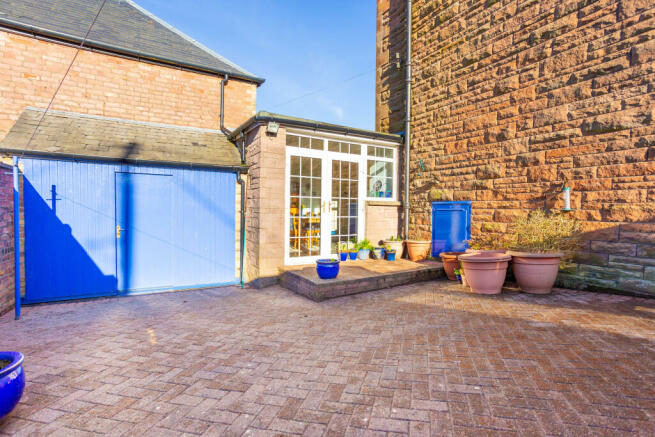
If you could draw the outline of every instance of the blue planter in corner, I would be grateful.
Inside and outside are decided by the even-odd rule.
[[[316,269],[318,276],[322,279],[332,279],[336,278],[339,272],[339,261],[335,259],[320,259],[316,261]]]
[[[0,369],[0,421],[11,412],[18,403],[23,393],[25,385],[25,375],[22,365],[24,358],[22,354],[18,352],[0,351],[0,360],[6,360],[12,362],[7,366]]]

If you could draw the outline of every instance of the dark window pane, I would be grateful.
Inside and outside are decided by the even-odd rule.
[[[310,146],[310,139],[306,137],[301,137],[300,140],[300,147],[303,148],[309,148]]]
[[[286,145],[289,146],[296,146],[296,148],[299,144],[299,137],[298,137],[294,135],[287,135],[286,138]]]
[[[334,152],[338,152],[339,150],[339,143],[335,141],[329,141],[328,144],[328,150]]]
[[[385,157],[391,159],[393,158],[393,149],[385,149]]]
[[[300,175],[300,157],[296,156],[291,156],[290,161],[290,171],[291,175]]]
[[[350,182],[350,191],[349,196],[352,198],[357,198],[358,196],[358,182],[355,180]]]
[[[324,141],[321,139],[312,138],[311,141],[311,148],[317,150],[324,150]]]
[[[320,197],[321,195],[321,179],[312,179],[312,188],[311,193],[312,197]]]
[[[312,176],[315,177],[321,177],[321,159],[319,158],[311,158],[312,172]]]
[[[311,158],[306,157],[302,157],[301,160],[301,172],[302,176],[311,176]]]
[[[361,146],[358,144],[351,144],[350,147],[350,153],[353,154],[357,154],[357,155],[361,154]]]
[[[293,196],[299,196],[300,194],[300,178],[296,176],[291,176],[290,183],[290,195]]]
[[[301,188],[300,195],[304,197],[307,196],[307,197],[311,195],[311,179],[306,177],[302,177],[304,178],[301,178]]]
[[[298,216],[299,214],[299,206],[300,202],[298,197],[291,197],[290,200],[290,211],[292,216]]]

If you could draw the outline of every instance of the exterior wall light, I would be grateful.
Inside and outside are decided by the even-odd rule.
[[[275,135],[278,133],[279,125],[277,122],[271,122],[273,121],[269,122],[268,121],[266,132],[270,134]]]
[[[562,210],[563,211],[572,211],[571,206],[571,187],[565,186],[562,191],[563,193],[564,206]]]

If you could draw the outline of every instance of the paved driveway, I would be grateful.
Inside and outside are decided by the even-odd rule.
[[[287,435],[477,435],[490,434],[551,435],[653,435],[655,431],[655,301],[561,290],[543,298],[514,293],[493,297],[475,296],[445,282],[431,282],[314,303],[275,286],[261,291],[229,288],[81,302],[27,308],[20,323],[8,314],[0,318],[0,348],[24,351],[29,383],[21,405],[0,426],[0,434],[83,435],[89,433],[116,435]]]

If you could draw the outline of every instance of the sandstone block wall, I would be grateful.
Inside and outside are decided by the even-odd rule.
[[[572,186],[573,215],[585,225],[585,247],[560,275],[560,284],[594,290],[613,290],[655,294],[655,3],[650,0],[476,0],[468,2],[449,0],[414,0],[413,21],[412,171],[410,228],[414,238],[428,238],[430,231],[429,200],[473,200],[473,232],[504,232],[515,217],[532,208],[562,208],[561,188],[566,185]],[[404,112],[403,91],[405,0],[378,0],[377,129],[392,132],[401,131]],[[422,158],[425,170],[418,174],[419,162]],[[400,54],[400,69],[395,53]]]
[[[50,109],[135,120],[204,128],[218,129],[220,125],[220,78],[89,51],[81,50]],[[75,48],[10,33],[0,30],[0,141],[13,125],[26,105],[46,108],[75,53]],[[229,80],[225,92],[225,125],[234,128],[255,114],[257,85],[245,81]]]
[[[14,246],[13,189],[13,184],[12,167],[0,163],[0,316],[14,308]]]
[[[267,134],[265,125],[257,126],[246,135],[246,160],[249,167],[247,194],[246,257],[246,270],[248,281],[259,287],[271,285],[277,281],[280,270],[284,265],[284,238],[288,235],[285,231],[285,197],[286,129],[281,126],[276,135]]]

